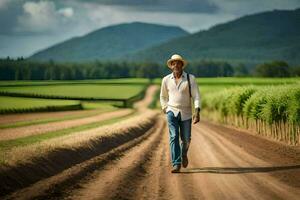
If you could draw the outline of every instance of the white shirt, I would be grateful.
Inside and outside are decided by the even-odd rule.
[[[162,109],[166,109],[167,113],[170,109],[173,113],[177,117],[180,111],[181,115],[181,121],[187,120],[192,118],[192,110],[191,99],[189,94],[189,90],[187,78],[187,73],[183,71],[181,78],[177,85],[176,84],[174,75],[172,73],[166,76],[162,79],[160,95],[160,101]],[[194,75],[190,74],[189,73],[191,88],[191,93],[195,108],[201,108],[200,95],[199,89]]]

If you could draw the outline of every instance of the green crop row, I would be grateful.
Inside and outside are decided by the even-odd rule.
[[[253,130],[259,134],[265,135],[292,144],[299,144],[300,142],[299,134],[300,130],[300,84],[291,84],[289,85],[270,86],[260,87],[252,86],[238,87],[222,90],[222,91],[205,95],[202,100],[202,107],[206,112],[209,117],[213,117],[221,122]]]
[[[134,101],[136,101],[142,98],[148,85],[147,84],[135,85],[121,85],[113,84],[111,85],[107,84],[103,85],[95,84],[77,84],[73,85],[56,85],[34,86],[20,86],[0,87],[0,95],[4,96],[17,97],[29,97],[33,98],[56,99],[81,100],[100,101],[119,102],[126,107],[130,107]]]
[[[285,84],[289,84],[300,83],[300,79],[299,77],[287,78],[269,78],[249,77],[200,77],[202,78],[197,78],[197,82],[201,88],[202,85],[209,85],[214,86],[212,85],[223,86],[227,86],[246,85],[252,84],[255,85],[272,85]],[[156,78],[158,79],[154,79],[154,83],[157,84],[161,84],[161,78]]]
[[[158,106],[160,98],[160,89],[158,89],[155,93],[150,104],[149,103],[148,108],[152,109],[156,109]]]
[[[0,114],[13,113],[35,112],[50,111],[57,111],[72,110],[76,110],[83,109],[82,105],[80,101],[66,100],[48,100],[44,99],[26,98],[10,97],[6,97],[0,96]]]
[[[40,97],[45,96],[50,98],[52,96],[56,98],[60,98],[58,97],[69,99],[87,99],[91,100],[104,99],[127,99],[132,97],[138,94],[144,89],[145,85],[106,85],[84,84],[77,84],[75,85],[57,85],[35,86],[27,86],[5,87],[0,87],[0,91],[2,95],[9,94],[31,95],[33,96]]]
[[[257,85],[272,85],[285,84],[289,84],[300,83],[300,78],[296,77],[290,78],[270,78],[250,77],[216,77],[214,78],[197,78],[197,83],[200,85],[224,85],[222,86],[231,85],[250,85],[248,84]]]
[[[12,86],[36,86],[55,85],[65,85],[84,84],[117,84],[136,85],[149,84],[150,80],[149,79],[141,78],[123,78],[119,79],[96,79],[76,80],[47,80],[42,81],[38,80],[28,80],[8,81],[0,81],[0,85],[1,87]]]

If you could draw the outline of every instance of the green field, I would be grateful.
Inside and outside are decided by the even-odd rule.
[[[2,96],[1,102],[0,113],[18,112],[41,111],[53,111],[60,107],[63,111],[67,104],[71,104],[67,102],[76,102],[76,105],[82,105],[76,109],[95,109],[114,105],[120,107],[131,107],[132,102],[142,97],[149,82],[149,79],[108,79],[106,80],[90,80],[68,81],[2,81],[0,84],[0,96]],[[80,100],[85,102],[73,101],[63,101],[66,100]],[[70,110],[75,109],[70,106]]]
[[[216,92],[236,86],[247,85],[263,86],[270,85],[294,84],[296,83],[300,84],[300,78],[261,78],[253,77],[255,78],[249,77],[216,77],[212,78],[197,78],[197,82],[199,87],[200,93],[203,95],[210,93]],[[154,82],[156,84],[161,84],[161,79],[155,79]]]
[[[0,86],[22,86],[27,85],[25,86],[34,85],[55,85],[60,84],[58,85],[71,84],[127,84],[140,85],[144,85],[149,83],[149,79],[141,78],[124,78],[120,79],[98,79],[92,80],[94,79],[84,80],[71,80],[65,81],[49,80],[45,81],[35,80],[31,80],[25,81],[27,80],[17,81],[0,81]]]
[[[66,97],[73,98],[82,98],[105,99],[127,99],[134,96],[138,94],[143,90],[145,86],[143,85],[104,85],[98,84],[100,85],[94,84],[78,84],[74,85],[56,85],[34,86],[20,86],[0,87],[0,92],[5,92],[23,94],[30,94],[34,95],[36,94],[46,96]]]
[[[237,85],[250,85],[248,84],[257,85],[272,85],[285,84],[300,83],[300,78],[261,78],[253,77],[255,78],[249,77],[219,77],[215,78],[197,78],[197,83],[200,85],[220,85],[224,86],[228,85],[232,86]]]
[[[67,115],[60,117],[54,117],[52,118],[50,117],[38,119],[21,121],[16,122],[12,122],[0,125],[0,129],[11,128],[41,124],[60,121],[75,119],[78,119],[93,116],[102,113],[113,111],[117,110],[118,108],[109,103],[104,102],[98,103],[91,102],[81,101],[82,109],[87,110],[97,110],[97,112],[90,113],[84,114],[77,114]],[[6,111],[6,113],[17,112],[22,112],[22,110],[27,109],[26,105],[22,104],[22,101],[17,104],[18,105],[13,105],[13,106],[10,110]],[[36,101],[31,101],[33,102],[28,102],[29,107],[33,108],[29,111],[35,111],[37,107],[36,107],[34,103]],[[16,109],[16,106],[20,106],[21,105],[25,105],[20,110]],[[5,108],[4,109],[0,109],[0,113],[1,111],[4,113]],[[14,99],[26,99],[24,98],[18,98],[18,97]],[[45,106],[41,108],[45,108],[49,105],[43,105]],[[3,107],[8,107],[8,104],[7,106],[3,106]],[[29,99],[31,98],[26,98]],[[38,99],[33,99],[36,100]],[[60,100],[63,101],[65,100]]]
[[[252,130],[253,131],[266,136],[295,145],[300,143],[300,84],[296,83],[297,84],[290,84],[257,86],[253,85],[232,87],[228,89],[220,90],[214,93],[204,93],[202,100],[202,108],[206,117],[216,121]]]
[[[21,112],[42,111],[53,111],[57,109],[62,110],[70,110],[81,109],[81,106],[80,101],[72,100],[54,100],[44,99],[30,98],[26,98],[10,97],[0,96],[0,113],[6,113],[19,111]]]
[[[96,128],[102,126],[115,123],[119,121],[127,119],[136,115],[136,112],[133,112],[126,115],[102,121],[91,123],[84,125],[68,128],[67,128],[60,130],[47,132],[43,134],[33,135],[32,135],[25,137],[8,140],[2,141],[0,141],[0,154],[12,148],[20,146],[24,146],[36,143],[47,140],[53,138],[62,136],[75,133],[77,132],[84,131],[90,129]],[[1,164],[1,160],[0,158],[0,162]]]
[[[300,78],[294,78],[296,77],[290,78],[269,78],[249,77],[214,77],[212,78],[206,77],[204,78],[197,78],[197,83],[200,85],[246,85],[251,84],[258,85],[281,84],[300,83]],[[161,79],[155,79],[153,83],[160,84],[162,79],[160,78]]]
[[[47,98],[52,99],[87,100],[122,100],[119,102],[114,102],[120,106],[127,106],[126,100],[141,95],[149,81],[148,79],[127,78],[125,79],[114,79],[92,80],[64,81],[0,81],[0,92],[3,95],[9,95],[21,97]],[[252,85],[258,87],[263,87],[267,85],[300,84],[300,78],[253,78],[249,77],[245,78],[229,77],[218,77],[214,78],[197,78],[197,82],[200,90],[201,98],[205,98],[207,94],[219,92],[236,86],[245,86]],[[30,107],[39,107],[40,103],[35,103],[35,101],[29,102],[28,98],[26,98],[28,103],[23,103],[20,97],[17,102],[21,103],[13,103],[9,105],[2,100],[1,104],[3,104],[0,109],[10,108],[21,109],[27,104]],[[83,109],[93,109],[101,106],[102,105],[94,101],[84,105]],[[161,84],[161,78],[153,80],[155,84]],[[112,101],[107,103],[111,105]],[[154,100],[152,107],[155,105]],[[45,102],[44,106],[48,104]],[[156,98],[157,101],[158,96]]]

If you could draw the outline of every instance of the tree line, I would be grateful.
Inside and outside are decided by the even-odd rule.
[[[62,63],[51,60],[47,62],[39,62],[21,58],[13,59],[9,58],[4,59],[0,59],[0,80],[70,80],[93,79],[126,78],[134,77],[141,78],[154,78],[161,77],[171,72],[167,67],[155,62],[127,62],[123,61],[117,62],[108,62],[96,61],[81,63]],[[251,72],[242,63],[235,66],[223,61],[208,61],[203,60],[199,61],[190,62],[186,71],[200,77],[221,77],[244,76],[248,76],[279,77],[300,76],[300,67],[291,67],[286,63],[282,61],[277,61],[266,63],[256,66],[255,70]]]

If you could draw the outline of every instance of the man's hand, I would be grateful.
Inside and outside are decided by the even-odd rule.
[[[167,107],[166,107],[161,111],[165,114],[166,114],[166,111]]]
[[[195,109],[195,114],[193,116],[193,124],[195,124],[199,122],[200,120],[200,109],[198,108]]]

